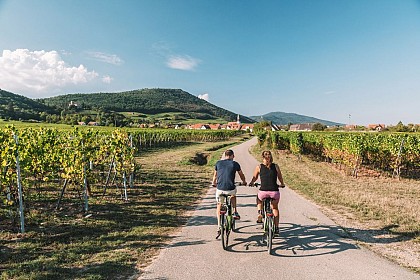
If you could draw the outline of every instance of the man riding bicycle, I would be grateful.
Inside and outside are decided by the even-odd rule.
[[[217,209],[218,229],[216,238],[220,237],[220,210],[221,206],[220,195],[222,194],[226,194],[231,196],[231,202],[234,213],[233,214],[234,219],[240,219],[240,216],[237,211],[236,204],[236,193],[237,191],[235,183],[235,176],[237,171],[242,181],[243,186],[247,184],[245,177],[238,162],[234,161],[234,152],[229,149],[224,152],[224,159],[217,162],[215,166],[215,170],[213,178],[212,185],[217,188],[216,193]]]

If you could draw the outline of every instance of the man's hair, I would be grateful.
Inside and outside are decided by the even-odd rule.
[[[230,149],[229,149],[225,151],[225,156],[228,157],[235,155],[234,154],[234,152]]]

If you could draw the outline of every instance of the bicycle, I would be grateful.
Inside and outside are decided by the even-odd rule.
[[[233,196],[226,194],[220,194],[221,197],[223,197],[221,204],[220,211],[220,233],[222,242],[223,250],[227,250],[229,242],[229,238],[231,231],[235,232],[236,226],[236,221],[234,217],[233,216],[233,211],[231,201],[231,197]],[[235,183],[236,186],[240,186],[242,184],[240,183]]]
[[[263,226],[262,224],[263,231],[262,242],[265,242],[267,246],[267,250],[270,255],[271,255],[272,251],[272,244],[275,232],[274,217],[273,209],[271,205],[272,198],[269,197],[262,200],[262,209],[261,214],[263,217]],[[258,183],[254,183],[255,188],[261,185]],[[282,188],[285,186],[281,186]]]
[[[220,226],[222,245],[224,250],[227,250],[229,241],[230,232],[235,230],[235,225],[236,227],[235,220],[232,214],[233,214],[231,202],[231,195],[221,194],[220,196],[224,197],[220,212]]]
[[[270,255],[271,253],[272,247],[272,243],[275,229],[274,224],[274,214],[271,205],[271,198],[267,198],[262,201],[263,205],[262,210],[262,214],[264,219],[263,224],[263,228],[264,232],[263,235],[262,240],[266,242],[267,246],[267,250]]]

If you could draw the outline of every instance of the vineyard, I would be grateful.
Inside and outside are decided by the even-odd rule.
[[[266,141],[274,148],[290,150],[294,154],[300,157],[302,155],[308,155],[318,160],[322,160],[334,163],[344,167],[350,171],[351,175],[357,177],[361,168],[366,168],[388,174],[400,178],[400,176],[415,178],[420,177],[420,133],[359,133],[337,132],[290,132],[282,131],[269,133],[263,132],[258,135],[260,143]]]
[[[10,223],[16,227],[20,219],[20,231],[25,232],[24,223],[25,215],[35,210],[30,202],[46,190],[57,194],[56,199],[49,202],[54,205],[55,211],[59,211],[66,193],[70,186],[77,192],[77,201],[81,206],[81,211],[87,213],[89,209],[89,198],[93,184],[100,187],[104,197],[108,187],[112,186],[117,189],[122,199],[127,200],[129,189],[133,187],[138,167],[134,157],[149,147],[168,146],[178,143],[220,141],[242,133],[237,131],[154,130],[134,130],[130,131],[117,129],[112,131],[104,131],[89,129],[76,129],[67,131],[48,128],[32,129],[34,128],[17,129],[12,126],[8,126],[0,131],[0,189],[1,201],[0,216],[1,220],[10,219]]]

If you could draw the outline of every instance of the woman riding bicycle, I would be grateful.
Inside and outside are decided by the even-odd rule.
[[[249,185],[252,186],[260,175],[261,186],[258,193],[257,198],[257,204],[258,214],[257,223],[262,223],[262,200],[269,197],[272,198],[272,203],[273,213],[275,217],[274,221],[275,227],[275,233],[278,234],[279,230],[279,215],[278,204],[280,199],[280,195],[279,188],[284,188],[285,186],[281,172],[280,168],[277,164],[273,163],[273,159],[272,155],[270,151],[263,151],[262,156],[264,161],[256,167],[254,173],[253,177]],[[281,184],[279,186],[277,183],[277,178]]]

